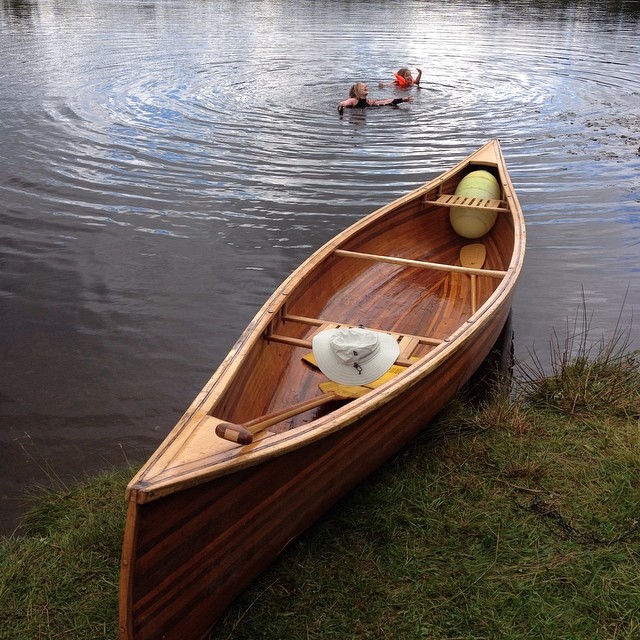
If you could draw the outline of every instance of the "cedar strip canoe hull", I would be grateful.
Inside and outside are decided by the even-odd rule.
[[[122,640],[201,639],[235,598],[297,537],[343,496],[416,436],[470,378],[495,344],[506,321],[524,256],[524,221],[497,142],[492,141],[450,172],[364,219],[317,252],[278,289],[254,319],[227,358],[156,453],[131,482],[127,491],[128,509],[122,558],[120,601],[120,636]],[[218,418],[242,422],[318,394],[317,383],[325,379],[300,359],[309,350],[304,346],[319,326],[282,319],[290,316],[350,323],[350,303],[354,302],[367,326],[395,333],[435,337],[434,344],[420,346],[416,353],[417,361],[392,381],[349,403],[337,403],[287,421],[245,447],[216,438],[209,422]],[[470,241],[453,236],[447,224],[448,210],[435,204],[437,191],[451,192],[466,170],[480,163],[499,172],[505,206],[494,229],[480,240],[487,246],[487,269],[503,273],[497,277],[477,277],[479,310],[472,314],[469,299],[470,276],[465,273],[437,273],[432,269],[351,258],[349,252],[394,256],[393,248],[403,251],[402,259],[455,264],[461,247]],[[407,254],[419,229],[414,220],[425,215],[436,218],[427,235],[439,248]],[[356,292],[374,281],[373,293],[356,299]],[[399,228],[399,236],[381,242],[380,236]],[[312,295],[327,288],[327,278],[336,293]],[[282,344],[267,338],[276,334],[284,337]],[[388,310],[392,300],[402,311]],[[338,248],[347,252],[344,257],[333,254]]]

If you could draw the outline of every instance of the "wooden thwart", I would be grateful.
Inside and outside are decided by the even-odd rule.
[[[441,345],[444,340],[433,338],[373,329],[371,330],[390,334],[398,341],[400,348],[400,354],[396,361],[396,365],[409,366],[414,362],[411,358],[414,351],[418,345],[423,344],[433,346]],[[284,322],[297,322],[319,327],[321,330],[344,327],[355,326],[347,323],[337,323],[325,320],[292,315],[283,312],[280,319]],[[305,339],[297,338],[276,333],[270,332],[265,334],[265,338],[270,341],[308,349],[312,349],[312,341]]]
[[[422,268],[486,276],[496,278],[502,278],[506,275],[507,271],[489,270],[453,265],[408,259],[391,256],[388,256],[336,249],[333,254],[343,257],[348,257],[358,259],[363,259],[412,267]]]
[[[424,199],[423,204],[451,207],[462,207],[470,209],[481,209],[485,211],[492,211],[509,213],[510,209],[505,201],[493,199],[485,199],[477,197],[462,196],[449,194],[440,194],[436,200]]]
[[[283,322],[296,322],[325,328],[330,326],[337,328],[344,326],[355,326],[344,323],[337,323],[323,319],[294,315],[283,312],[281,318]],[[438,345],[444,342],[440,339],[388,331],[379,330],[394,336],[399,340],[402,350],[402,345],[407,343],[407,340],[411,339],[419,343],[433,345]]]

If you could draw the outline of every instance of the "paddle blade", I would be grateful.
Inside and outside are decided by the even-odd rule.
[[[363,386],[352,386],[344,385],[331,381],[320,383],[319,388],[325,393],[334,393],[346,399],[355,399],[362,396],[371,390],[369,387]]]
[[[460,262],[463,267],[476,268],[482,268],[486,259],[486,248],[484,244],[480,243],[475,243],[473,244],[466,245],[460,249]]]

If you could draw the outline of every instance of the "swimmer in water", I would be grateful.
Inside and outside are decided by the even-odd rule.
[[[422,74],[422,70],[417,67],[417,76],[414,78],[409,68],[403,67],[398,70],[395,74],[395,80],[391,83],[386,84],[382,82],[378,83],[380,88],[387,86],[393,86],[401,88],[409,88],[414,85],[419,86]]]
[[[365,82],[358,82],[351,86],[348,98],[338,104],[338,112],[342,115],[344,108],[362,108],[376,106],[396,106],[401,103],[406,102],[412,102],[414,98],[408,97],[402,98],[372,99],[368,98],[368,88]]]

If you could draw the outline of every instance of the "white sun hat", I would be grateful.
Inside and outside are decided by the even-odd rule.
[[[389,370],[400,353],[398,342],[390,334],[358,328],[340,328],[322,331],[314,336],[312,342],[313,353],[317,364],[321,371],[330,379],[341,384],[352,385],[363,385],[376,380]]]

